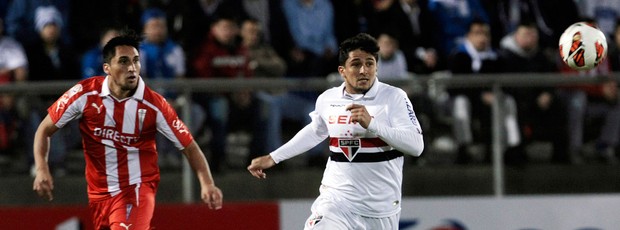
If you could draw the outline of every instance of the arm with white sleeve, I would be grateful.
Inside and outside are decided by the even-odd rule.
[[[266,179],[266,174],[263,170],[273,167],[276,164],[287,159],[297,156],[311,149],[328,137],[329,135],[325,124],[316,110],[310,113],[312,122],[299,131],[293,138],[279,148],[267,155],[255,158],[251,162],[247,169],[252,175],[260,179]],[[321,97],[320,95],[316,105],[318,105]]]
[[[305,152],[311,149],[320,143],[329,136],[328,130],[326,125],[320,116],[320,111],[323,99],[323,95],[320,95],[315,103],[315,110],[308,115],[312,118],[312,122],[299,131],[294,137],[282,146],[271,153],[270,155],[276,164],[284,160],[289,159]]]
[[[367,130],[375,134],[385,142],[399,151],[414,156],[420,156],[424,148],[424,144],[421,126],[417,119],[411,103],[405,92],[399,89],[398,93],[393,94],[388,105],[389,117],[389,123],[380,121],[377,119],[372,119],[369,124]]]

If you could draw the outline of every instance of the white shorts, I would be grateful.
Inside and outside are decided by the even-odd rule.
[[[305,223],[304,228],[306,230],[374,230],[378,229],[383,230],[398,230],[398,226],[400,213],[387,217],[381,218],[367,217],[357,214],[351,212],[345,208],[339,206],[331,200],[320,197],[312,204],[312,213]]]

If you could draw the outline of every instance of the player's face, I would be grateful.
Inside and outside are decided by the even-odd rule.
[[[345,89],[348,93],[355,94],[362,94],[368,91],[376,79],[377,66],[375,57],[371,54],[360,49],[358,49],[353,51],[349,52],[349,56],[344,66],[339,66],[338,70],[341,76],[343,76],[345,83]]]
[[[119,89],[122,91],[130,91],[136,89],[138,84],[139,75],[141,67],[138,50],[131,46],[117,46],[115,56],[111,59],[110,63],[104,63],[104,70],[109,76],[110,85],[111,89]]]

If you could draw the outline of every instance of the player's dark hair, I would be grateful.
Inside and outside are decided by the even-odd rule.
[[[375,58],[375,60],[378,60],[379,47],[376,39],[370,35],[365,33],[360,33],[355,36],[345,40],[340,44],[339,51],[339,65],[344,66],[349,56],[349,52],[359,49],[368,53],[372,54]]]
[[[103,48],[103,55],[104,63],[110,63],[112,58],[115,57],[116,47],[121,46],[131,46],[139,50],[140,36],[134,31],[130,29],[125,29],[120,32],[120,35],[111,39]]]

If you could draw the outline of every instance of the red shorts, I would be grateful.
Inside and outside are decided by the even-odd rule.
[[[121,190],[121,192],[115,196],[104,200],[93,202],[89,202],[89,205],[94,224],[96,230],[142,230],[151,229],[150,225],[154,210],[155,202],[155,196],[158,182],[150,182],[130,186],[126,189]]]

